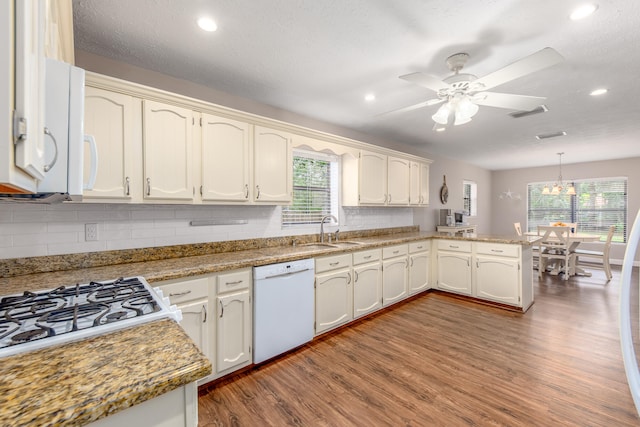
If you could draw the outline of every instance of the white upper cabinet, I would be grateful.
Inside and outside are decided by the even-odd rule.
[[[415,206],[427,206],[429,203],[429,164],[420,162],[412,161],[410,165],[410,205]]]
[[[292,138],[289,133],[255,125],[254,138],[254,173],[253,200],[258,203],[269,203],[278,202],[286,204],[291,202],[292,196],[292,153],[291,144]]]
[[[193,132],[194,120],[192,110],[149,100],[144,100],[143,117],[144,192],[144,199],[156,199],[193,201],[195,190],[192,177],[193,149]]]
[[[85,190],[83,196],[87,199],[113,199],[119,201],[141,201],[142,181],[142,175],[139,161],[141,141],[139,130],[136,135],[135,124],[139,123],[140,109],[140,100],[134,100],[132,96],[87,86],[85,92],[85,118],[84,125],[86,133],[94,136],[98,154],[98,164],[96,180],[92,190]],[[84,182],[88,181],[91,165],[90,153],[87,149],[84,156]],[[138,121],[133,117],[137,109]]]
[[[250,127],[248,123],[207,114],[202,114],[201,165],[201,183],[200,192],[203,201],[242,202],[250,202]]]
[[[372,205],[384,205],[387,201],[387,156],[378,153],[361,150],[359,162],[359,204]]]
[[[419,166],[420,174],[420,178],[419,204],[423,206],[429,206],[429,170],[430,168],[429,163],[420,163]]]
[[[410,198],[410,161],[407,159],[388,156],[387,179],[387,194],[388,192],[387,203],[390,205],[408,205]]]

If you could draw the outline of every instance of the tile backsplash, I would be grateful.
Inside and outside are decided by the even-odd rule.
[[[55,205],[17,204],[0,205],[0,259],[5,259],[163,246],[197,243],[319,233],[319,226],[291,227],[281,227],[281,208],[276,206],[129,205],[121,204],[64,203]],[[325,231],[332,232],[337,230],[348,231],[407,226],[414,225],[413,209],[400,207],[388,208],[357,207],[340,209],[339,226],[325,226]],[[85,241],[85,224],[95,224],[97,228],[97,241]],[[190,221],[211,220],[218,222],[241,222],[241,224],[221,225],[191,226]]]

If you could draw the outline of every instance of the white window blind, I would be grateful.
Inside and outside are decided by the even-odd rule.
[[[293,200],[291,205],[282,207],[282,225],[285,226],[320,223],[323,217],[329,215],[337,216],[337,186],[338,166],[337,157],[313,152],[295,151],[293,158]]]
[[[627,230],[627,178],[603,178],[601,179],[575,180],[573,184],[576,190],[576,195],[542,195],[542,189],[546,183],[536,183],[528,184],[528,231],[535,231],[538,225],[547,225],[552,222],[560,221],[565,222],[574,222],[578,224],[578,232],[600,235],[603,242],[611,225],[616,225],[613,242],[626,242]]]

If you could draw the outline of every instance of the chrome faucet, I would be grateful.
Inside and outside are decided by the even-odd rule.
[[[331,219],[335,222],[337,223],[337,219],[335,216],[331,215],[327,215],[322,218],[320,225],[320,242],[323,243],[324,243],[324,224],[326,219]]]

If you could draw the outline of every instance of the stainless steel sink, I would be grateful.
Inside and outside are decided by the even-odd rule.
[[[316,249],[331,248],[335,248],[339,247],[333,244],[323,243],[308,243],[306,244],[299,245],[296,247],[305,248]]]
[[[362,242],[350,241],[335,241],[337,242],[333,242],[337,245],[341,245],[352,246],[360,245],[364,244]]]

